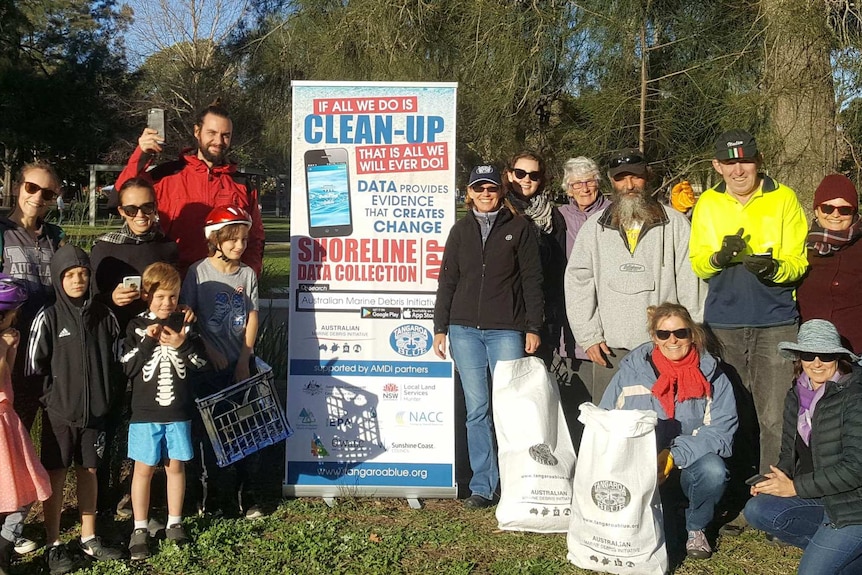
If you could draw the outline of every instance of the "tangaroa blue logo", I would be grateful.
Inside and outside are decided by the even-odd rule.
[[[433,337],[432,332],[423,326],[416,324],[405,324],[394,329],[390,337],[390,344],[394,351],[403,356],[412,357],[418,357],[428,352],[431,348]]]

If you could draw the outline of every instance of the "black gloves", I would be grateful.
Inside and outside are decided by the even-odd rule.
[[[728,235],[723,238],[721,248],[710,257],[710,262],[714,267],[723,268],[727,266],[736,255],[744,250],[746,246],[745,240],[743,238],[744,229],[740,228],[736,235]]]
[[[778,262],[772,257],[773,249],[770,247],[765,254],[756,254],[748,255],[743,257],[743,264],[746,269],[762,280],[771,280],[776,274],[778,267]]]

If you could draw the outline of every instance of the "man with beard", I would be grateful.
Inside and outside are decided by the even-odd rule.
[[[643,153],[636,149],[626,149],[611,154],[608,173],[614,191],[611,205],[586,221],[578,232],[565,273],[566,312],[575,339],[585,351],[591,363],[583,362],[581,369],[591,370],[583,380],[592,382],[590,392],[593,402],[598,404],[624,356],[632,349],[649,340],[646,312],[647,306],[670,302],[684,304],[696,322],[701,321],[705,286],[694,274],[688,260],[690,224],[684,215],[659,203],[652,195],[648,183],[650,171]]]
[[[228,161],[227,154],[230,148],[233,126],[227,110],[216,101],[201,111],[194,125],[194,136],[197,142],[197,154],[184,154],[177,160],[149,169],[154,155],[162,151],[165,136],[147,127],[138,140],[138,145],[114,185],[118,191],[124,182],[134,176],[153,180],[161,230],[178,244],[180,272],[184,275],[189,265],[208,256],[206,236],[203,231],[206,218],[212,208],[222,205],[232,205],[247,210],[252,219],[247,248],[241,260],[260,275],[263,255],[264,233],[258,202],[258,192],[246,184],[244,176],[237,172],[237,165]]]
[[[770,465],[779,459],[785,394],[793,377],[793,363],[776,352],[779,341],[795,341],[798,318],[794,291],[808,267],[805,244],[808,228],[805,215],[794,191],[761,172],[762,159],[754,136],[737,128],[722,134],[716,140],[713,167],[722,177],[722,182],[703,193],[695,205],[690,243],[691,265],[697,275],[708,282],[709,294],[705,303],[704,321],[719,339],[723,348],[722,359],[733,368],[727,372],[736,388],[740,423],[731,470],[733,477],[726,497],[729,516],[748,499],[748,487],[742,482],[755,472],[770,473]],[[743,522],[738,520],[722,532],[733,534],[741,530]]]

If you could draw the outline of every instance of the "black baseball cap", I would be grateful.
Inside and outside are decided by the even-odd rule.
[[[503,184],[499,170],[493,165],[487,164],[483,164],[474,167],[470,174],[468,182],[468,187],[472,187],[478,183],[488,183],[500,186]]]
[[[740,129],[735,129],[723,133],[716,139],[715,146],[715,158],[720,161],[733,160],[754,160],[759,153],[755,139],[752,135],[745,131]]]
[[[628,148],[612,152],[608,164],[608,174],[610,178],[615,178],[616,175],[623,173],[628,173],[640,176],[646,176],[648,169],[648,163],[644,154],[639,149],[633,148]]]

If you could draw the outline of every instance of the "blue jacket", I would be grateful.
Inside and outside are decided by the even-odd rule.
[[[613,378],[598,407],[606,409],[629,409],[654,410],[660,419],[657,434],[663,429],[675,427],[676,431],[673,438],[669,440],[669,447],[675,463],[680,468],[686,468],[707,453],[714,453],[724,458],[731,455],[733,438],[738,422],[735,400],[730,381],[718,365],[716,359],[706,352],[700,352],[700,369],[712,386],[712,398],[698,398],[676,404],[674,420],[669,420],[663,408],[651,390],[658,377],[658,373],[651,360],[654,342],[647,342],[632,350],[621,362],[620,369]]]

